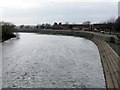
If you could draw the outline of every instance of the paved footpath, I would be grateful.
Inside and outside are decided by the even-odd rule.
[[[110,88],[114,88],[111,90],[118,90],[119,87],[120,89],[119,85],[120,87],[120,82],[118,77],[119,71],[119,67],[118,63],[120,63],[120,58],[114,51],[105,41],[95,38],[93,38],[93,40],[96,44],[98,46],[101,57],[101,61],[103,66],[104,73],[106,81],[106,85],[108,89]]]

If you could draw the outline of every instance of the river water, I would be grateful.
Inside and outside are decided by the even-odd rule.
[[[20,39],[13,39],[6,41],[2,44],[2,87],[5,88],[105,88],[105,81],[103,73],[103,70],[100,58],[99,52],[97,47],[92,41],[81,38],[69,36],[63,36],[57,35],[59,36],[52,35],[48,35],[29,33],[20,33]]]

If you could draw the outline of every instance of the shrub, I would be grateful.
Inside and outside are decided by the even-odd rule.
[[[14,25],[10,23],[2,22],[2,41],[4,41],[13,37],[15,37],[15,34],[14,36],[13,32],[15,25]]]

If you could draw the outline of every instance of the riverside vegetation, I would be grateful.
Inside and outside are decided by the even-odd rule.
[[[4,41],[9,39],[15,37],[15,35],[13,33],[15,25],[14,25],[11,23],[6,22],[2,22],[2,42],[4,42]]]

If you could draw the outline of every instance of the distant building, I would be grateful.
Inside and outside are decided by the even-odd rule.
[[[118,3],[118,15],[120,18],[120,0]]]
[[[93,30],[99,30],[97,31],[107,30],[108,29],[108,25],[106,24],[93,24],[92,27]]]
[[[63,29],[67,29],[78,30],[89,30],[90,29],[90,25],[78,24],[63,24],[62,27]]]
[[[60,22],[61,23],[56,23],[56,21],[52,27],[52,29],[63,30],[78,30],[89,29],[90,27],[90,25],[76,24],[71,24],[65,23],[67,24],[63,24]]]
[[[64,24],[58,23],[60,24],[55,23],[52,27],[52,29],[66,30],[90,30],[90,25],[78,24]]]

